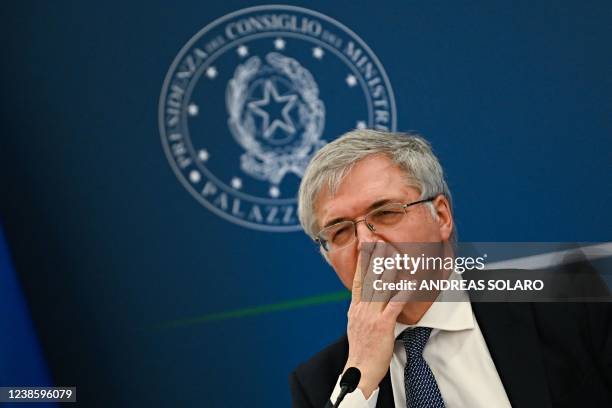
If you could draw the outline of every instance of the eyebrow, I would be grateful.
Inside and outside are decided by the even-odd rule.
[[[396,202],[400,202],[401,200],[386,198],[388,199],[384,199],[378,200],[374,202],[367,207],[365,211],[366,214],[375,209],[376,208],[389,203]],[[345,217],[336,217],[326,223],[322,228],[326,228],[339,222],[349,220],[349,218]]]

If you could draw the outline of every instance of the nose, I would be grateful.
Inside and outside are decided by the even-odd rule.
[[[361,222],[356,225],[356,233],[357,237],[356,237],[358,244],[358,250],[361,251],[363,243],[372,243],[380,240],[376,232],[372,231],[368,227],[365,222]]]

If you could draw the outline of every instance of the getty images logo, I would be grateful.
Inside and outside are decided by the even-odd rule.
[[[159,102],[159,123],[163,147],[176,176],[193,197],[214,213],[238,225],[259,230],[280,232],[298,230],[296,192],[305,169],[315,152],[333,137],[355,128],[396,129],[396,112],[393,92],[383,67],[368,46],[350,29],[323,14],[299,7],[276,5],[242,9],[215,20],[190,39],[174,60],[165,78]]]

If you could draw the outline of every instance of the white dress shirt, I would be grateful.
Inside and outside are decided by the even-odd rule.
[[[469,299],[466,294],[460,302],[443,301],[444,291],[438,301],[434,302],[416,325],[395,324],[395,332],[396,340],[390,366],[390,374],[395,407],[406,407],[406,401],[404,379],[404,370],[407,358],[403,343],[398,337],[407,327],[432,327],[431,334],[422,354],[434,375],[446,407],[450,408],[467,407],[471,408],[488,407],[502,408],[511,406],[480,329],[473,313]],[[346,408],[352,407],[375,408],[378,399],[379,387],[366,400],[361,390],[359,388],[346,396],[339,407]],[[339,378],[330,400],[334,403],[340,391]]]

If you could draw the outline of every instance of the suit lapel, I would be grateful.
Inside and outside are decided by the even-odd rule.
[[[473,302],[472,307],[478,323],[496,368],[512,406],[516,408],[531,407],[551,407],[549,396],[544,367],[542,362],[536,327],[534,323],[529,304],[525,303],[487,303]]]
[[[387,371],[385,376],[379,385],[379,393],[377,401],[376,408],[393,408],[395,407],[392,387],[390,377],[390,371]]]

